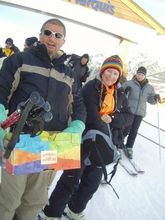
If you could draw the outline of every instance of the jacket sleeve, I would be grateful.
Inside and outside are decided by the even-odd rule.
[[[150,90],[150,92],[147,102],[153,105],[157,103],[155,99],[154,98],[155,94],[156,94],[153,87],[150,85],[149,84],[150,88],[149,86]]]
[[[81,120],[85,125],[86,119],[86,108],[83,102],[83,98],[81,93],[78,91],[77,87],[77,83],[75,73],[76,72],[72,71],[73,75],[74,75],[75,81],[72,87],[72,95],[73,99],[72,106],[72,113],[71,115],[72,121],[77,120]]]
[[[133,117],[134,117],[128,104],[128,101],[125,95],[123,93],[123,97],[121,108],[118,106],[117,110],[113,113],[111,117],[112,117],[112,122],[110,124],[111,128],[118,129],[123,129],[127,126],[131,125],[133,121]],[[121,110],[118,110],[119,109]]]
[[[90,81],[86,84],[83,87],[81,91],[82,95],[83,95],[84,103],[86,107],[87,111],[87,117],[86,126],[87,130],[94,129],[98,130],[106,134],[108,134],[108,130],[107,126],[102,120],[99,113],[99,98],[97,89],[95,89],[94,84],[94,80]]]
[[[19,57],[15,54],[15,55],[10,56],[3,61],[3,63],[2,67],[0,71],[0,103],[4,105],[7,110],[8,106],[8,99],[11,93],[11,90],[14,89],[14,81],[16,81],[15,76],[16,73],[19,74],[21,67],[21,65],[19,61]]]

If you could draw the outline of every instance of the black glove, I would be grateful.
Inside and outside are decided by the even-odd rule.
[[[127,88],[126,86],[125,93],[126,94],[131,91],[131,87],[129,85]]]
[[[154,98],[155,100],[156,101],[160,101],[160,95],[159,94],[155,94]]]
[[[124,138],[125,138],[121,129],[113,129],[112,132],[112,140],[114,145],[119,145],[123,143],[124,142]]]
[[[80,78],[81,82],[85,82],[86,80],[85,76],[83,76]]]

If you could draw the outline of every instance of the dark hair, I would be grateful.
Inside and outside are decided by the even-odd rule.
[[[11,38],[7,38],[5,42],[5,44],[8,42],[10,42],[11,45],[13,45],[13,39]]]
[[[29,47],[33,44],[38,41],[38,38],[34,37],[28,37],[30,38],[26,38],[25,42]]]
[[[42,26],[40,30],[42,32],[43,31],[46,24],[49,23],[56,25],[58,25],[62,27],[63,27],[64,31],[63,35],[64,33],[64,37],[66,37],[66,29],[64,24],[58,19],[53,18],[55,19],[50,19],[45,22]]]

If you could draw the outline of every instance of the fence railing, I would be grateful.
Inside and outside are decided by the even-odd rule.
[[[138,132],[138,136],[139,135],[153,143],[157,145],[159,145],[159,143],[158,143],[143,135]],[[158,127],[144,120],[143,121],[143,122],[148,124],[153,127],[158,129]],[[160,131],[165,132],[165,130],[160,128]],[[165,146],[161,145],[159,146],[165,149]]]

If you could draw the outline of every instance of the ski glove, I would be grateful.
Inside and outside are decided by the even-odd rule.
[[[2,125],[1,124],[5,119],[6,121],[7,115],[5,109],[5,108],[1,103],[0,105],[0,125]],[[5,136],[5,130],[2,129],[1,126],[0,126],[0,139],[4,138]]]
[[[160,101],[160,95],[159,94],[155,94],[154,98],[155,100],[156,101]]]
[[[69,126],[69,127],[63,130],[63,132],[72,133],[77,133],[82,134],[85,128],[85,125],[82,121],[78,120],[74,120],[76,121],[72,121]]]

